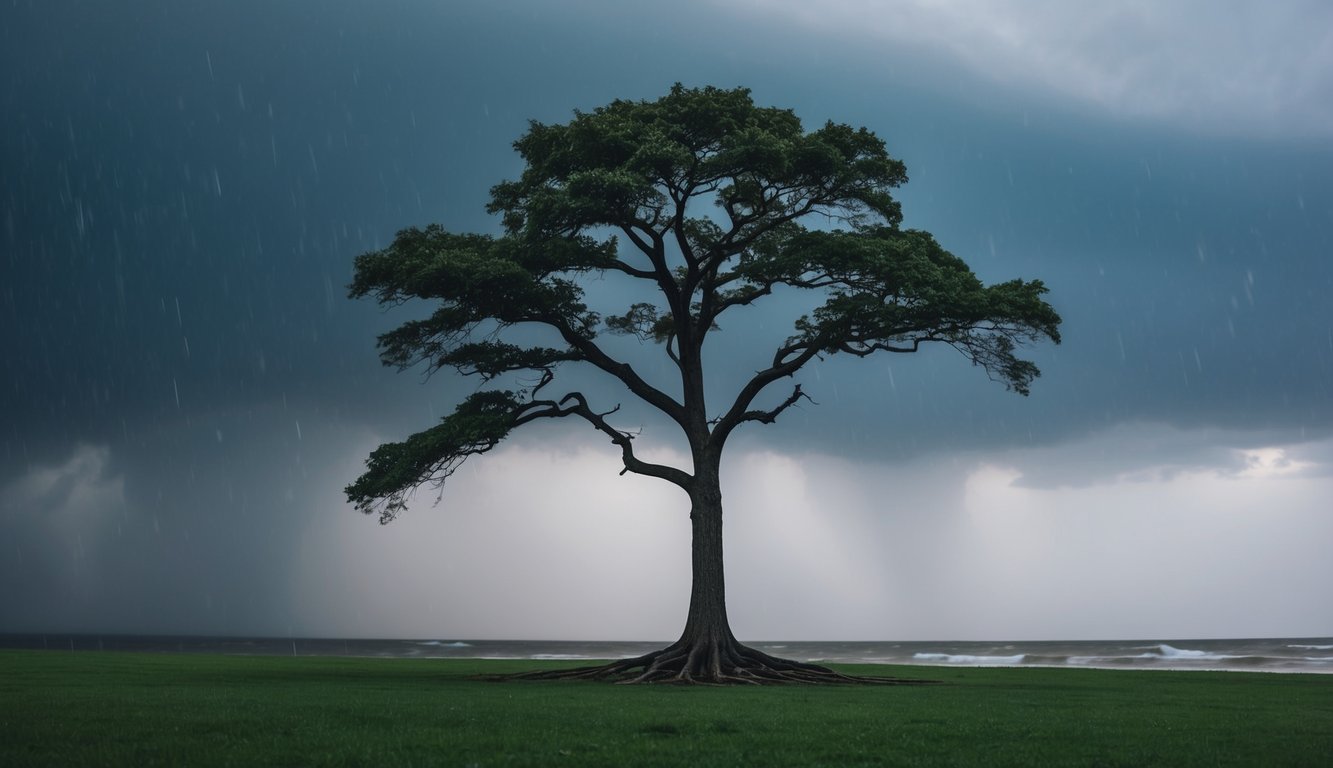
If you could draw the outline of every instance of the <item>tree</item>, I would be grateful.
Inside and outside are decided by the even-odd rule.
[[[756,107],[747,89],[688,89],[678,85],[658,101],[617,101],[558,126],[536,123],[513,145],[527,165],[520,178],[495,185],[487,211],[502,216],[503,235],[458,234],[434,225],[402,230],[389,247],[358,256],[349,294],[392,305],[419,299],[434,303],[434,313],[381,335],[378,344],[385,365],[453,370],[486,382],[437,425],[371,452],[365,473],[345,490],[350,501],[387,524],[419,486],[442,483],[469,457],[488,452],[518,427],[542,420],[571,418],[589,423],[620,449],[624,470],[670,482],[688,493],[692,531],[692,591],[684,632],[675,644],[642,657],[576,671],[579,676],[644,681],[755,682],[848,680],[822,667],[777,659],[739,644],[729,628],[724,593],[720,460],[729,438],[744,424],[773,422],[806,396],[799,383],[774,395],[769,388],[821,356],[914,352],[932,341],[952,346],[1013,391],[1026,395],[1039,369],[1014,355],[1019,344],[1059,338],[1057,313],[1043,300],[1042,282],[1015,280],[987,286],[927,232],[901,228],[901,211],[891,192],[908,178],[873,132],[830,122],[807,133],[792,110]],[[793,288],[817,292],[823,304],[795,320],[791,334],[722,408],[714,412],[705,401],[704,345],[723,314]],[[618,405],[601,411],[580,391],[556,391],[559,367],[574,364],[596,368],[683,430],[692,465],[684,468],[644,461],[634,451],[635,434],[614,425]],[[653,286],[656,303],[636,303],[603,317],[586,305],[580,279],[615,272]],[[660,389],[607,351],[599,335],[630,334],[658,344],[679,384]],[[515,342],[531,326],[544,328],[554,342],[549,347]]]

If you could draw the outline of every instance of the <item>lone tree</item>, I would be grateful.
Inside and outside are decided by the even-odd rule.
[[[388,248],[358,256],[350,294],[391,306],[418,298],[434,303],[434,313],[379,336],[382,362],[403,370],[423,363],[431,373],[447,367],[487,382],[434,427],[372,451],[364,474],[345,490],[357,509],[392,521],[418,486],[443,483],[468,456],[486,453],[521,425],[567,417],[589,423],[619,447],[625,471],[658,478],[688,493],[692,531],[692,593],[680,640],[654,653],[602,666],[549,674],[643,682],[830,682],[851,680],[822,667],[774,658],[737,642],[728,624],[724,595],[720,457],[735,429],[749,423],[771,423],[806,396],[799,383],[774,395],[769,389],[820,356],[915,352],[930,341],[950,345],[1016,393],[1026,394],[1039,369],[1014,353],[1020,343],[1059,338],[1057,313],[1044,300],[1042,282],[1014,280],[985,287],[964,263],[923,231],[900,228],[901,212],[890,191],[906,181],[905,168],[872,132],[830,122],[808,133],[791,110],[755,107],[748,90],[688,89],[678,85],[658,101],[617,101],[558,126],[534,122],[514,146],[527,164],[520,178],[493,187],[488,212],[502,215],[503,236],[451,233],[436,225],[400,231]],[[757,303],[780,289],[816,290],[823,304],[795,320],[791,334],[720,410],[705,402],[704,344],[724,313]],[[557,369],[568,364],[592,365],[678,426],[689,444],[691,467],[646,462],[634,451],[633,434],[614,424],[617,406],[601,410],[580,391],[557,391]],[[585,305],[580,280],[611,271],[655,287],[656,303],[635,303],[604,316]],[[655,341],[670,363],[672,386],[656,387],[598,341],[606,332]],[[545,327],[554,347],[515,343],[514,329]]]

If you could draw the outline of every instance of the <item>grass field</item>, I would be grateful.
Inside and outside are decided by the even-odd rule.
[[[1166,765],[1333,766],[1333,676],[1247,673],[893,667],[840,667],[850,671],[940,680],[935,686],[711,688],[530,681],[488,682],[473,676],[554,666],[551,662],[163,655],[80,652],[0,651],[0,767],[59,765],[577,766]]]

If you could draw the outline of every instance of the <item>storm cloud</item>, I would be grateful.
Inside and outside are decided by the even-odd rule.
[[[1318,4],[1239,4],[1225,16],[1206,4],[1113,3],[1079,14],[1058,3],[827,3],[816,20],[794,2],[700,0],[668,10],[588,0],[556,8],[539,3],[182,3],[140,0],[110,6],[21,0],[0,9],[0,357],[7,367],[0,404],[0,579],[0,630],[556,638],[664,638],[678,631],[688,593],[688,522],[676,489],[618,473],[617,454],[593,433],[547,424],[466,465],[438,497],[429,489],[390,527],[355,513],[341,495],[369,451],[444,416],[477,382],[385,370],[375,357],[374,336],[422,309],[386,311],[344,298],[353,258],[412,224],[497,232],[483,208],[489,186],[522,170],[510,146],[533,119],[554,123],[617,98],[657,98],[674,82],[752,87],[756,102],[793,108],[810,127],[831,119],[874,129],[912,176],[901,192],[906,225],[929,230],[988,281],[1041,277],[1064,320],[1064,344],[1030,351],[1044,372],[1027,399],[1010,394],[949,349],[861,361],[829,357],[801,374],[807,402],[772,426],[740,432],[725,465],[729,591],[736,630],[750,638],[806,639],[1318,635],[1333,633],[1322,589],[1333,569],[1314,543],[1330,540],[1333,454],[1333,125],[1328,12]],[[803,305],[781,295],[726,324],[711,345],[714,403],[761,363]],[[681,460],[677,439],[615,388],[588,378],[589,390],[665,460]],[[659,349],[620,339],[616,351],[660,376]],[[609,278],[590,287],[598,302],[622,303],[629,288]]]

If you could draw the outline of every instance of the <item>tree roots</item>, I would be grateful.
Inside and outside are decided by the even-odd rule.
[[[721,641],[687,641],[683,639],[663,649],[634,658],[619,660],[604,665],[496,676],[493,680],[589,680],[629,684],[655,683],[718,685],[830,684],[835,685],[911,685],[928,684],[933,681],[887,677],[846,675],[819,665],[777,658],[731,640]]]

